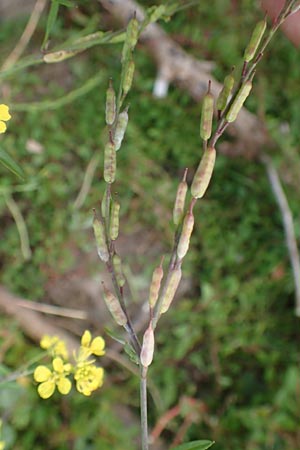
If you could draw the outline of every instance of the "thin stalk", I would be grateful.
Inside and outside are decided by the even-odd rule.
[[[148,450],[149,448],[148,437],[148,429],[147,406],[147,367],[145,367],[141,366],[140,373],[140,400],[141,422],[141,432],[142,446],[142,450]]]

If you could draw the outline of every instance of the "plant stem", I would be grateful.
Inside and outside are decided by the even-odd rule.
[[[141,422],[141,432],[142,446],[142,450],[147,450],[149,449],[148,440],[148,430],[147,407],[147,367],[143,367],[141,364],[140,375],[140,400]]]

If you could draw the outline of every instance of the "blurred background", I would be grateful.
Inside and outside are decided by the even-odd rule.
[[[107,367],[105,385],[90,398],[84,398],[74,391],[65,398],[57,394],[46,401],[40,399],[30,376],[0,386],[0,407],[7,450],[36,450],[132,450],[139,447],[139,405],[137,368],[104,330],[115,328],[102,303],[100,281],[108,277],[97,256],[91,228],[92,208],[99,207],[105,185],[102,178],[103,144],[105,137],[105,94],[109,77],[119,86],[121,43],[98,45],[58,64],[43,64],[41,53],[50,1],[0,0],[0,75],[1,103],[9,104],[12,116],[7,133],[0,138],[0,147],[22,168],[24,180],[0,165],[0,214],[1,218],[0,361],[2,375],[17,370],[38,354],[38,341],[44,330],[62,331],[74,342],[86,328],[104,336],[110,353],[100,361]],[[149,374],[151,381],[149,388],[150,426],[153,431],[153,449],[168,449],[172,444],[197,439],[215,439],[214,450],[296,450],[300,448],[299,318],[295,317],[295,284],[288,254],[281,216],[264,166],[256,155],[267,151],[277,169],[293,215],[296,236],[299,241],[300,227],[299,217],[300,61],[299,51],[279,32],[271,43],[258,68],[252,95],[246,105],[264,129],[270,144],[255,142],[255,152],[239,151],[242,144],[232,134],[225,135],[222,140],[225,151],[219,151],[212,181],[206,196],[195,207],[196,226],[190,250],[184,262],[184,277],[174,305],[159,323],[155,359]],[[152,273],[162,253],[167,254],[172,244],[172,209],[178,182],[188,166],[190,182],[202,152],[199,135],[200,101],[196,102],[187,90],[171,84],[167,96],[157,99],[152,93],[158,67],[142,42],[135,51],[136,70],[133,88],[128,98],[130,119],[124,142],[118,154],[117,192],[121,207],[121,231],[117,247],[124,260],[132,298],[131,311],[139,329],[143,330],[147,316],[143,307]],[[211,62],[212,77],[221,82],[234,65],[240,67],[243,53],[255,24],[264,15],[257,0],[215,0],[211,2],[197,2],[176,12],[169,21],[158,23],[173,41],[198,60]],[[122,30],[123,24],[97,1],[77,0],[73,7],[61,6],[51,33],[48,51],[65,41],[97,31]],[[37,4],[31,38],[18,58],[10,58]],[[165,2],[143,0],[138,3],[144,7]],[[59,313],[62,308],[69,309],[65,317]],[[41,304],[48,308],[46,312],[39,312]]]

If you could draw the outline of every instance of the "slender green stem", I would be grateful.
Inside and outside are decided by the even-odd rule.
[[[142,446],[142,450],[148,450],[149,448],[148,437],[148,429],[147,406],[147,367],[145,367],[141,366],[140,375],[140,400],[141,422],[141,432]]]

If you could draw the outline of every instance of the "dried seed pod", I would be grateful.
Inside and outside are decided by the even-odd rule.
[[[155,343],[154,336],[154,332],[151,323],[147,329],[144,334],[143,339],[143,341],[140,355],[140,359],[142,366],[147,367],[152,363],[154,352],[154,347]]]
[[[127,108],[119,114],[114,134],[114,139],[115,149],[117,152],[120,148],[124,137],[128,122],[128,108]]]
[[[177,255],[179,259],[181,259],[185,256],[187,252],[189,247],[190,239],[193,229],[194,225],[194,217],[192,211],[188,211],[184,219],[182,229],[177,248]]]
[[[223,87],[218,97],[216,104],[217,110],[222,111],[224,110],[231,94],[232,89],[234,85],[234,78],[232,74],[230,74],[225,77]]]
[[[187,169],[186,169],[182,180],[179,184],[177,191],[176,196],[173,212],[173,221],[175,225],[179,224],[183,216],[184,210],[185,200],[187,192],[188,186],[186,182]]]
[[[191,187],[191,193],[194,198],[202,198],[205,193],[210,182],[214,167],[215,163],[216,155],[216,150],[212,147],[208,147],[204,152],[204,153],[194,176],[193,181]]]
[[[131,87],[132,84],[135,67],[135,65],[133,59],[130,59],[126,64],[125,66],[123,79],[122,84],[123,95],[126,96],[129,91]]]
[[[53,52],[45,54],[43,57],[43,61],[48,64],[60,62],[70,58],[80,52],[80,50],[72,50],[74,51],[68,50],[61,50],[59,51]]]
[[[226,115],[226,121],[230,123],[236,120],[237,116],[250,92],[252,88],[252,82],[248,79],[241,87],[235,98]]]
[[[110,78],[109,82],[109,86],[106,92],[106,109],[105,107],[106,122],[108,125],[112,125],[114,123],[116,115],[116,95],[112,84],[112,80]]]
[[[116,169],[116,153],[114,144],[112,142],[108,142],[105,147],[104,156],[104,178],[106,182],[110,184],[114,182],[115,181]]]
[[[207,140],[211,137],[214,106],[214,98],[210,91],[210,86],[211,82],[209,80],[209,84],[208,91],[205,95],[203,100],[202,107],[200,126],[200,135],[203,140]]]
[[[109,229],[110,237],[112,240],[116,240],[118,236],[119,230],[119,217],[120,205],[117,201],[113,201],[112,204],[110,221],[110,225]]]
[[[254,29],[248,45],[245,50],[244,55],[244,61],[248,62],[252,60],[254,57],[256,53],[258,47],[260,43],[266,29],[266,24],[267,26],[266,20],[261,20],[263,21],[258,22]]]
[[[157,301],[161,284],[161,283],[163,276],[162,260],[160,266],[156,267],[153,272],[152,279],[149,292],[149,304],[150,308],[154,308],[155,305]]]
[[[103,223],[97,218],[95,212],[94,214],[93,225],[94,233],[96,241],[98,254],[101,260],[105,262],[109,261],[109,255],[106,242],[105,231]]]
[[[180,267],[173,270],[170,275],[163,298],[162,303],[160,314],[166,313],[169,308],[172,302],[176,292],[181,279],[182,273],[181,269]]]
[[[103,287],[103,294],[105,302],[111,314],[118,325],[122,326],[126,325],[127,321],[127,319],[118,299],[117,298],[110,290],[105,287],[104,283],[102,283]]]
[[[120,257],[118,254],[114,254],[113,258],[112,259],[115,273],[118,285],[121,287],[123,287],[124,286],[126,281],[123,271],[122,266],[122,262]]]

